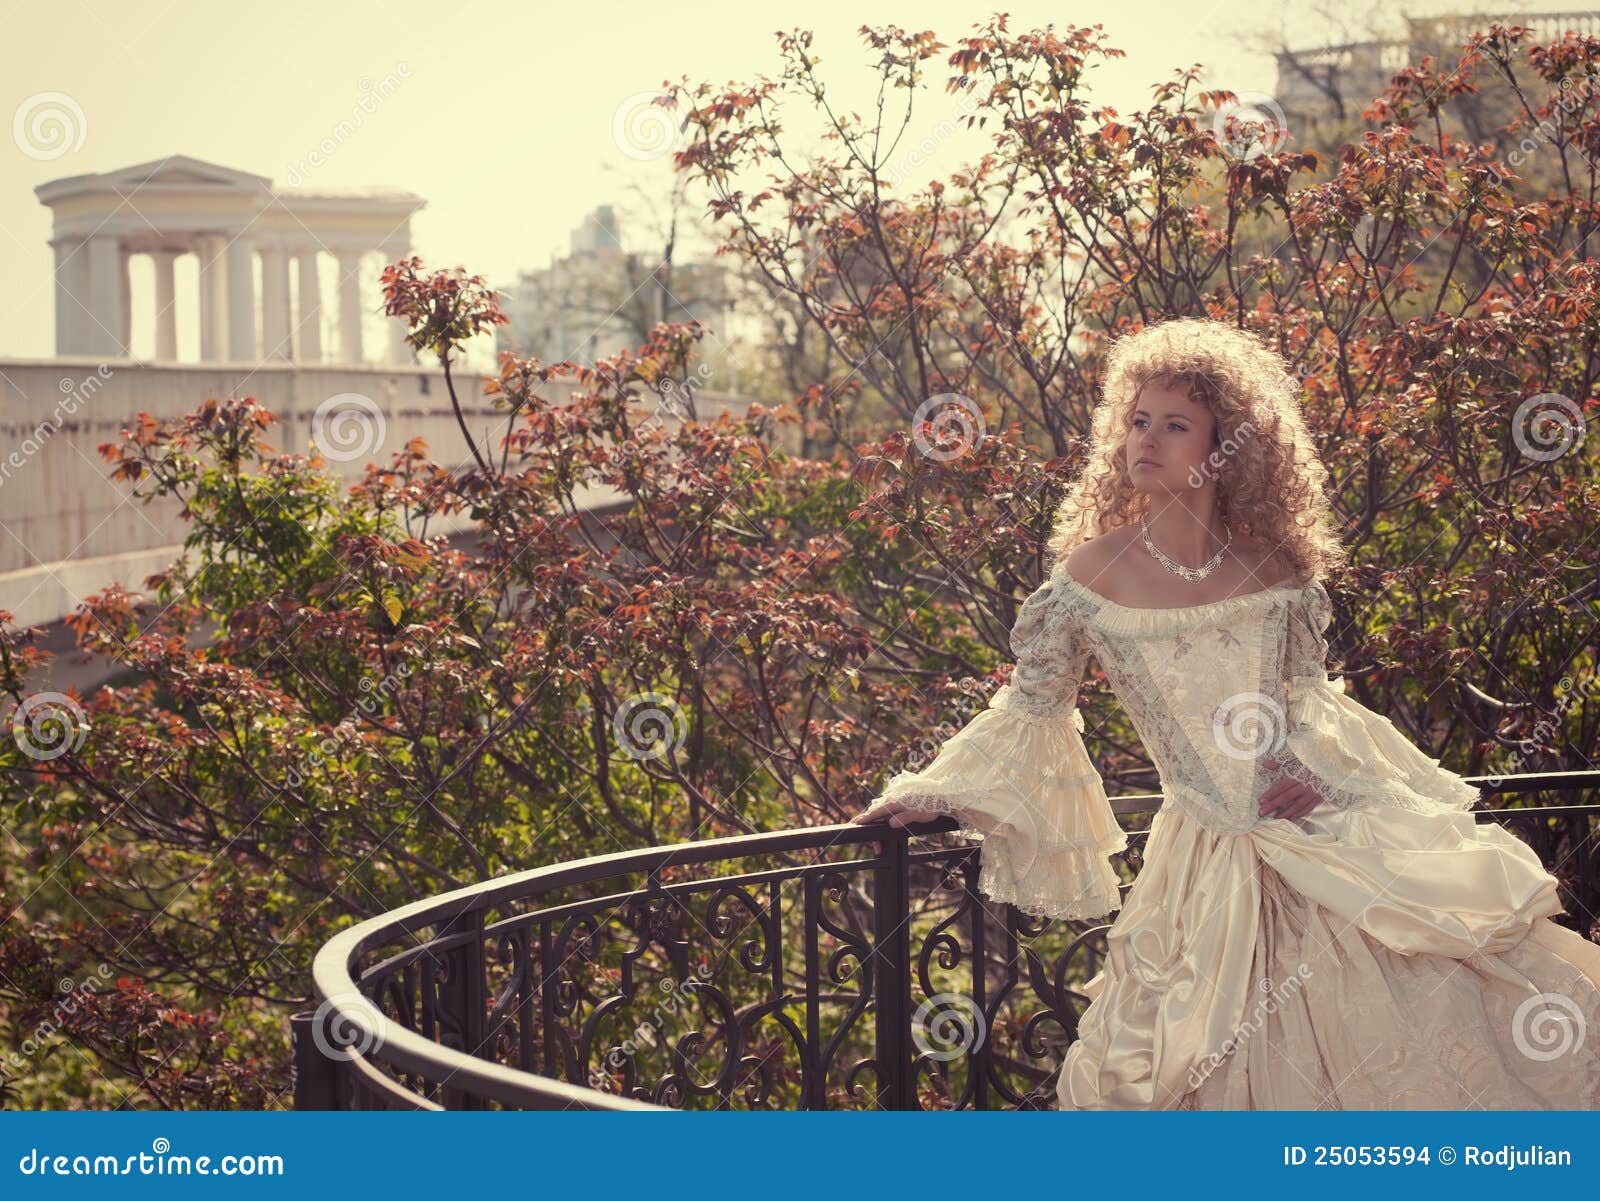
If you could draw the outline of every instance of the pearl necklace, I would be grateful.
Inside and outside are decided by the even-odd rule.
[[[1171,572],[1193,582],[1202,580],[1214,572],[1220,565],[1233,537],[1233,531],[1229,529],[1226,541],[1216,554],[1201,567],[1192,568],[1174,561],[1157,547],[1150,538],[1146,519],[1141,519],[1141,527],[1144,544],[1151,554]]]

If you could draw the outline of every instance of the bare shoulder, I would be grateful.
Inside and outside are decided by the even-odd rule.
[[[1122,581],[1122,567],[1126,562],[1124,556],[1137,532],[1127,525],[1088,540],[1073,548],[1062,561],[1068,573],[1082,585],[1099,592],[1113,594],[1120,592]]]
[[[1115,602],[1151,608],[1171,598],[1172,578],[1153,564],[1141,545],[1140,527],[1129,524],[1075,546],[1061,562],[1068,574],[1083,586]],[[1240,534],[1233,541],[1227,558],[1204,595],[1193,596],[1194,603],[1295,583],[1293,565],[1276,543]]]
[[[1291,561],[1277,544],[1262,539],[1246,537],[1235,539],[1233,550],[1236,558],[1246,575],[1255,581],[1259,588],[1273,588],[1297,582]]]

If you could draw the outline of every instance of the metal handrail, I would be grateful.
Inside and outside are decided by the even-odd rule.
[[[662,883],[664,870],[763,856],[875,844],[877,854],[847,861],[851,871],[880,873],[900,911],[908,905],[901,886],[909,862],[908,838],[957,829],[955,818],[945,816],[904,829],[851,823],[738,836],[619,852],[531,869],[427,898],[373,917],[335,935],[318,952],[311,967],[318,1009],[293,1015],[296,1108],[342,1108],[356,1104],[425,1109],[445,1108],[386,1075],[383,1066],[442,1088],[476,1106],[487,1100],[518,1108],[653,1111],[669,1108],[508,1066],[440,1042],[383,1017],[362,992],[353,971],[366,956],[402,936],[432,930],[434,937],[394,957],[468,951],[460,962],[481,966],[484,913],[512,902],[537,901],[556,891],[627,876],[648,875],[651,886],[540,911],[518,920],[549,920],[606,902],[735,884],[757,884],[766,878],[791,877],[804,868]],[[1469,777],[1486,797],[1544,791],[1570,793],[1600,786],[1600,770]],[[1118,815],[1150,812],[1160,805],[1160,792],[1111,798]],[[1562,805],[1486,812],[1557,815],[1596,812],[1600,805]],[[885,988],[879,1022],[910,994],[898,979],[892,996]],[[897,971],[909,972],[909,955],[887,954]],[[882,927],[887,934],[903,928],[902,920]]]
[[[392,940],[396,933],[412,934],[430,927],[451,928],[470,915],[509,901],[534,899],[556,890],[638,873],[659,873],[660,869],[767,854],[880,842],[886,828],[848,823],[806,829],[744,835],[619,852],[528,870],[427,898],[376,916],[340,932],[326,943],[313,959],[312,974],[319,1010],[295,1015],[297,1038],[343,1050],[349,1036],[336,1039],[317,1032],[339,1021],[356,1034],[349,1060],[368,1059],[360,1047],[381,1045],[383,1061],[437,1083],[448,1083],[504,1103],[539,1108],[651,1111],[665,1108],[505,1067],[437,1043],[403,1027],[388,1024],[376,1031],[363,1024],[373,1011],[356,999],[361,995],[350,968],[362,955]],[[297,1109],[301,1083],[314,1087],[305,1055],[297,1055]],[[918,832],[931,832],[936,827],[956,828],[953,819],[941,818]],[[856,868],[874,867],[878,860],[866,859],[854,862]],[[329,1088],[332,1076],[324,1076],[319,1087]],[[347,998],[353,1004],[344,1007],[333,998]]]

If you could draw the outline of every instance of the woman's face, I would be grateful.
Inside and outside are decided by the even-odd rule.
[[[1166,384],[1153,381],[1144,385],[1135,401],[1125,440],[1125,465],[1135,489],[1148,492],[1180,492],[1201,487],[1214,476],[1206,463],[1213,449],[1215,423],[1207,405]]]

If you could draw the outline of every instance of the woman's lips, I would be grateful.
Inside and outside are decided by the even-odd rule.
[[[1159,467],[1160,464],[1147,459],[1141,459],[1136,461],[1135,466],[1144,466]]]

